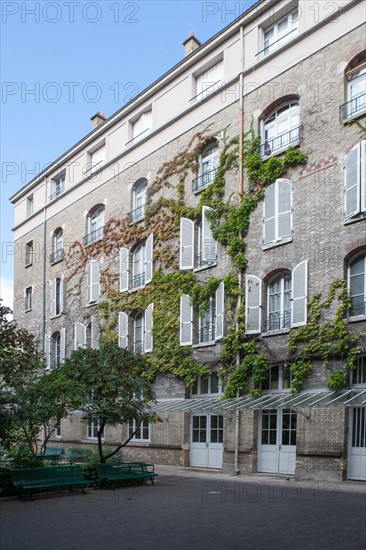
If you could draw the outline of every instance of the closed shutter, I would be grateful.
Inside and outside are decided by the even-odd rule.
[[[55,316],[56,314],[56,288],[57,280],[55,279],[54,278],[51,282],[51,316]]]
[[[145,323],[144,346],[144,351],[147,352],[151,352],[153,348],[152,326],[153,322],[153,304],[149,304],[145,311]]]
[[[202,208],[202,252],[201,250],[202,257],[202,261],[205,262],[214,263],[217,258],[217,244],[212,235],[211,229],[211,225],[210,221],[207,216],[207,213],[213,209],[204,205]]]
[[[290,237],[292,234],[292,202],[291,198],[292,192],[292,187],[291,182],[281,179],[283,180],[277,180],[276,184],[277,186],[277,197],[278,219],[278,234],[277,236],[279,240],[283,238]]]
[[[291,313],[291,326],[298,326],[306,324],[307,316],[307,260],[304,260],[295,267],[292,273],[292,290]]]
[[[213,92],[218,89],[218,87],[223,79],[223,61],[221,61],[197,77],[196,84],[196,88],[197,100],[199,100]]]
[[[86,328],[82,323],[78,322],[77,322],[74,327],[74,339],[75,351],[79,348],[85,348],[86,346]]]
[[[118,316],[118,344],[120,348],[127,349],[128,345],[128,315],[122,312],[120,312]]]
[[[275,241],[276,237],[276,202],[275,198],[276,194],[276,189],[275,184],[272,184],[266,191],[264,199],[263,208],[263,244],[267,244]]]
[[[194,222],[190,220],[185,218],[181,218],[180,223],[180,269],[193,269],[194,265]]]
[[[190,296],[183,294],[180,298],[180,345],[192,345],[193,327],[193,309],[191,305]]]
[[[259,334],[261,331],[261,286],[262,282],[260,278],[254,275],[246,275],[246,328],[245,332],[248,334]]]
[[[105,145],[104,145],[92,153],[91,158],[91,170],[96,170],[102,166],[105,162]]]
[[[215,301],[216,303],[216,321],[215,340],[219,340],[223,338],[224,332],[223,334],[224,328],[224,284],[225,283],[221,282],[216,291]]]
[[[61,329],[60,340],[60,362],[63,363],[65,362],[66,356],[66,329],[64,328]]]
[[[360,167],[361,173],[361,210],[362,212],[366,212],[366,140],[362,140],[361,143]]]
[[[46,368],[49,369],[51,368],[51,338],[49,335],[45,335],[45,352]]]
[[[150,234],[146,241],[146,258],[145,279],[145,284],[151,282],[153,274],[153,234]]]
[[[360,169],[361,144],[357,144],[350,152],[346,158],[345,163],[345,219],[352,217],[360,211],[360,184],[361,180]]]
[[[99,350],[99,323],[97,319],[93,316],[91,318],[91,345],[91,349],[98,350]]]
[[[98,261],[92,260],[89,265],[88,282],[88,302],[95,302],[99,300],[100,294],[100,265]]]
[[[129,250],[126,248],[121,248],[120,251],[120,290],[121,292],[126,291],[128,290],[129,284]]]

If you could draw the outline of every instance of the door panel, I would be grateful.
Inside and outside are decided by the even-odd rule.
[[[222,468],[223,450],[223,416],[219,415],[192,415],[192,425],[190,451],[190,466],[217,468]]]
[[[259,427],[258,463],[257,468],[259,472],[290,474],[294,474],[296,462],[296,440],[297,418],[296,413],[288,409],[282,410],[262,410]]]
[[[366,480],[366,408],[362,407],[355,407],[350,410],[350,414],[348,456],[348,478],[358,480]]]

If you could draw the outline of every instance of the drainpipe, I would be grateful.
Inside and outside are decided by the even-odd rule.
[[[243,165],[243,125],[244,103],[243,95],[244,87],[244,78],[243,74],[244,68],[244,27],[241,25],[240,30],[241,56],[241,64],[242,70],[239,79],[239,176],[238,197],[238,201],[241,200],[244,190]],[[239,444],[240,422],[240,412],[237,408],[235,412],[235,431],[234,454],[234,472],[236,476],[240,473],[239,462]],[[239,290],[240,288],[237,305],[238,312],[242,305],[242,296],[241,292],[243,281],[243,274],[241,269],[239,269],[238,278]],[[237,351],[236,358],[236,366],[240,366],[240,355]],[[239,322],[237,317],[236,324],[236,331],[239,331]],[[242,232],[238,235],[242,240],[243,238]],[[237,393],[237,397],[239,397],[239,390]]]
[[[46,205],[44,208],[43,234],[42,255],[43,260],[42,271],[42,301],[41,322],[42,344],[42,353],[45,354],[45,337],[46,305],[46,283],[47,247],[47,236],[46,229],[47,231],[46,216]],[[45,186],[45,204],[47,204],[47,183]]]

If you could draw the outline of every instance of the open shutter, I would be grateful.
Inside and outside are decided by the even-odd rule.
[[[144,346],[144,351],[147,352],[151,352],[153,348],[152,326],[153,324],[153,304],[149,304],[145,311],[145,323]]]
[[[304,260],[297,265],[292,272],[292,290],[291,313],[291,326],[298,326],[306,324],[307,316],[307,260]]]
[[[213,209],[204,205],[202,208],[202,251],[201,249],[202,261],[205,262],[214,263],[217,258],[217,244],[212,235],[211,228],[211,224],[206,214]]]
[[[194,265],[194,222],[190,220],[185,218],[181,218],[180,223],[180,269],[193,269]]]
[[[99,300],[100,294],[100,266],[99,261],[91,260],[89,265],[88,282],[88,302],[95,302]]]
[[[91,318],[91,349],[98,350],[99,350],[99,323],[97,319],[93,316]]]
[[[86,328],[82,323],[78,322],[75,325],[74,329],[75,333],[74,340],[75,338],[75,351],[79,348],[85,348],[86,346]]]
[[[362,140],[361,143],[360,167],[361,175],[361,210],[362,212],[366,212],[366,140]]]
[[[192,345],[193,327],[193,308],[191,305],[190,296],[183,294],[180,298],[180,345]]]
[[[215,301],[216,303],[216,321],[215,340],[223,339],[224,321],[224,284],[225,283],[221,282],[216,291]]]
[[[51,282],[51,316],[55,316],[56,314],[56,284],[57,280],[55,279],[54,278]]]
[[[65,283],[64,278],[62,275],[60,282],[60,313],[63,313],[64,309],[64,285]]]
[[[127,349],[128,345],[128,315],[122,312],[120,312],[118,316],[118,344],[120,348],[122,348]]]
[[[66,356],[66,329],[64,328],[61,329],[60,338],[60,362],[63,363],[65,362]]]
[[[276,193],[276,187],[273,183],[266,191],[264,199],[263,208],[263,244],[267,244],[275,241],[276,237],[276,203],[275,199]]]
[[[153,274],[153,234],[150,234],[146,241],[146,258],[145,279],[145,284],[151,282]]]
[[[120,290],[121,292],[126,291],[128,290],[129,284],[129,250],[126,248],[121,248],[120,251]]]
[[[278,232],[277,236],[278,240],[288,237],[292,236],[292,187],[291,182],[281,179],[276,181],[277,189],[277,199],[278,221]]]
[[[45,335],[45,352],[46,368],[49,369],[51,368],[51,338],[49,335]]]
[[[345,219],[352,217],[360,211],[360,194],[361,172],[360,168],[361,144],[357,144],[350,152],[346,158],[345,163]]]
[[[261,333],[261,286],[262,282],[260,278],[254,275],[247,275],[246,278],[246,331],[245,329],[246,334],[257,334]]]

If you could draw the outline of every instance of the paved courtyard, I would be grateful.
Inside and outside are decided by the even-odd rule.
[[[366,501],[365,484],[353,484],[299,483],[285,479],[263,478],[235,478],[228,476],[162,472],[158,484],[122,488],[118,490],[87,490],[86,494],[64,492],[60,495],[36,495],[34,501],[14,499],[1,499],[0,504],[0,550],[98,550],[102,549],[125,550],[245,550],[327,549],[336,550],[363,550],[366,546]]]

